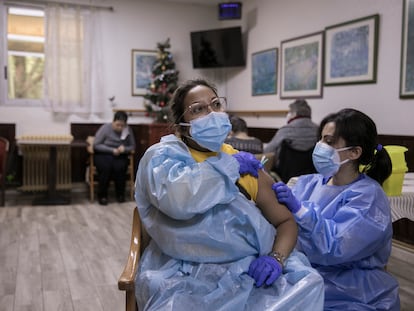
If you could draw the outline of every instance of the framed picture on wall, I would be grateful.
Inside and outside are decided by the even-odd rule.
[[[327,27],[325,30],[325,86],[347,84],[376,83],[377,75],[377,62],[378,46],[379,24],[379,16],[378,14]]]
[[[157,59],[158,52],[154,50],[143,50],[133,49],[132,52],[132,96],[141,96],[145,94],[148,87],[151,81],[152,73],[152,69],[154,64]]]
[[[278,74],[278,47],[258,52],[252,54],[252,95],[254,96],[270,94],[277,94]]]
[[[280,98],[297,98],[301,97],[312,98],[321,98],[323,93],[322,91],[323,81],[323,52],[324,32],[315,33],[292,39],[286,40],[281,42],[281,69]]]
[[[403,0],[403,12],[402,35],[401,58],[400,81],[400,98],[414,98],[414,0]]]

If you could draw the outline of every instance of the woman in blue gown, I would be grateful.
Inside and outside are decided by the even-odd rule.
[[[391,252],[392,238],[392,226],[389,201],[381,186],[383,182],[391,173],[391,162],[388,153],[377,142],[377,132],[375,124],[366,114],[353,109],[344,109],[336,113],[330,114],[320,124],[320,140],[316,145],[313,152],[313,161],[318,174],[300,176],[291,191],[284,183],[274,183],[273,188],[280,203],[285,204],[292,211],[299,226],[298,248],[306,254],[312,264],[324,278],[325,286],[325,310],[399,310],[398,282],[384,270]]]
[[[231,128],[225,109],[225,99],[218,97],[216,89],[205,80],[191,80],[179,87],[174,93],[171,106],[176,134],[164,136],[160,142],[150,147],[140,161],[137,173],[135,198],[142,223],[152,240],[141,257],[135,285],[137,302],[140,310],[216,310],[303,310],[308,309],[321,310],[323,305],[323,280],[301,252],[293,251],[297,237],[297,226],[292,215],[286,207],[278,203],[271,188],[273,181],[263,170],[257,170],[261,164],[251,154],[240,152],[223,143]]]

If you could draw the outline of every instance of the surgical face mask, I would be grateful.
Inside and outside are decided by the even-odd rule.
[[[203,147],[209,150],[217,152],[220,151],[221,147],[228,135],[232,127],[227,114],[223,112],[211,112],[205,116],[192,120],[188,123],[180,123],[180,125],[186,126],[190,126],[190,134],[193,140]]]
[[[330,177],[337,173],[341,165],[351,160],[347,159],[341,162],[340,157],[338,152],[346,150],[353,148],[354,147],[348,147],[336,149],[327,144],[322,142],[318,142],[315,147],[313,153],[312,157],[314,166],[317,171],[325,177]]]

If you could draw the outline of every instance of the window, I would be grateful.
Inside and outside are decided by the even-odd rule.
[[[0,66],[3,76],[0,80],[0,105],[14,105],[19,104],[27,106],[32,104],[43,107],[53,112],[66,113],[99,113],[103,112],[102,75],[102,62],[100,34],[101,16],[100,12],[93,7],[60,5],[56,2],[47,3],[44,7],[33,6],[25,7],[5,3],[0,0],[0,56]]]
[[[5,89],[7,94],[6,103],[33,103],[40,102],[44,95],[44,81],[43,77],[44,65],[44,46],[45,42],[44,11],[39,9],[29,9],[17,7],[8,7],[6,19],[7,23],[7,37],[6,41],[7,54],[5,76]]]

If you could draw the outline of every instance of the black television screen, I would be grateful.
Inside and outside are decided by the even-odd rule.
[[[202,31],[191,32],[191,44],[192,50],[193,68],[209,68],[245,66],[245,61],[241,27],[232,27],[230,28],[225,28]]]

